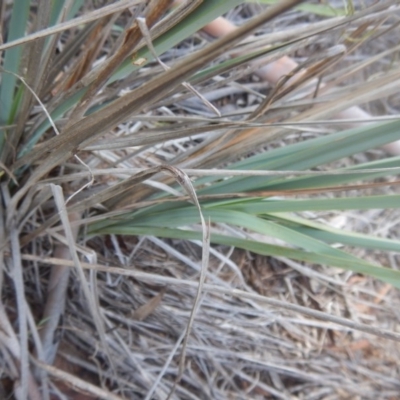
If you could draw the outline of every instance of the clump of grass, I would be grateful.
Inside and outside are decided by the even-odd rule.
[[[283,1],[267,8],[251,3],[230,12],[243,1],[195,1],[173,6],[171,1],[130,0],[96,7],[86,2],[17,1],[1,6],[3,33],[0,93],[1,211],[2,260],[0,313],[2,368],[1,391],[18,399],[46,399],[76,395],[77,390],[105,399],[136,398],[287,398],[307,393],[308,398],[340,398],[357,393],[366,398],[390,398],[399,387],[391,372],[391,341],[400,341],[394,325],[380,327],[382,315],[395,321],[395,306],[382,305],[386,294],[400,287],[399,270],[368,256],[368,250],[392,256],[400,250],[399,240],[344,229],[350,210],[396,209],[400,203],[395,178],[400,169],[399,156],[357,160],[354,155],[399,140],[399,119],[358,121],[341,119],[349,108],[383,99],[389,104],[400,83],[394,47],[363,56],[361,48],[373,45],[396,29],[397,6],[385,1],[366,7],[317,6],[299,1]],[[210,41],[194,32],[228,11],[232,16],[254,14],[228,33]],[[294,69],[270,86],[250,78],[255,71],[263,79],[260,61],[271,64],[298,55]],[[363,358],[364,368],[351,361],[342,349],[387,352],[385,367],[375,369],[376,358]],[[341,226],[315,220],[319,212],[341,212]],[[364,70],[374,71],[362,84],[356,81]],[[383,341],[373,345],[367,335],[379,336]],[[322,296],[328,296],[336,307],[329,308]],[[346,366],[347,376],[331,372]],[[242,107],[231,107],[235,99]]]

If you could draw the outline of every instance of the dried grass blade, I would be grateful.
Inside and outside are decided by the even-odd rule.
[[[51,92],[57,94],[65,99],[71,94],[67,91],[89,71],[103,43],[106,39],[112,25],[118,15],[104,18],[86,27],[75,36],[70,38],[62,52],[55,59],[46,77],[46,83],[43,92],[47,93]],[[56,82],[57,75],[62,71],[63,75],[61,82]],[[74,63],[69,68],[65,70],[65,66],[69,63],[72,58]]]
[[[59,379],[65,382],[69,385],[83,391],[91,394],[96,397],[100,399],[109,400],[124,400],[123,398],[112,393],[108,391],[102,389],[97,386],[90,383],[62,370],[46,364],[38,360],[33,359],[33,362],[40,368],[44,370],[51,376],[57,379]]]
[[[9,227],[8,226],[11,247],[12,265],[12,278],[15,288],[17,307],[19,334],[19,348],[20,355],[19,359],[20,367],[20,383],[18,387],[18,395],[23,399],[27,398],[28,394],[29,380],[30,375],[29,368],[28,334],[27,323],[26,304],[22,263],[21,246],[19,240],[19,234],[16,217],[11,219]],[[1,188],[3,200],[7,207],[8,208],[10,201],[9,193],[7,185],[3,184]]]
[[[80,102],[76,105],[75,110],[70,117],[70,121],[66,129],[82,118],[89,106],[91,101],[97,92],[107,81],[116,68],[131,54],[135,47],[139,44],[142,37],[141,31],[136,20],[132,27],[126,30],[124,40],[122,44],[115,54],[108,59],[99,70],[84,95]],[[147,8],[146,17],[147,22],[150,27],[154,25],[167,10],[170,6],[173,0],[151,0]]]
[[[39,357],[40,360],[49,364],[53,364],[58,348],[59,340],[55,340],[55,333],[57,329],[62,329],[60,326],[65,308],[66,294],[70,273],[70,268],[62,265],[52,268],[47,291],[48,291],[47,297],[42,318],[44,322],[40,334],[44,351],[43,358]],[[58,258],[71,259],[71,255],[69,249],[63,244],[57,244],[54,254]],[[79,213],[69,213],[69,220],[72,222],[79,220],[81,217]],[[75,242],[79,228],[75,225],[71,230]],[[61,335],[56,336],[61,338]]]
[[[72,20],[61,23],[53,27],[47,28],[29,35],[27,35],[22,38],[0,45],[0,51],[33,41],[69,29],[94,21],[98,19],[124,10],[135,5],[145,2],[145,0],[122,0],[120,1],[85,14]]]
[[[26,305],[27,311],[27,318],[30,331],[35,347],[36,353],[41,359],[44,358],[44,351],[42,343],[39,334],[37,325],[33,315],[30,309],[28,304]],[[41,387],[42,391],[41,396],[39,392],[39,388],[36,389],[36,385],[32,375],[31,381],[33,382],[34,386],[32,384],[29,389],[30,393],[31,390],[36,391],[35,395],[38,400],[50,400],[49,387],[48,377],[46,372],[42,370],[43,371],[39,371],[38,378],[41,382]]]
[[[178,339],[175,345],[170,352],[166,361],[164,365],[152,386],[148,392],[144,400],[151,400],[154,392],[157,388],[157,387],[165,373],[166,373],[167,369],[176,353],[177,352],[180,345],[186,334],[186,330],[185,332],[184,330]]]
[[[105,330],[100,310],[99,310],[96,299],[90,289],[75,247],[75,241],[73,231],[71,227],[64,200],[63,192],[61,187],[51,184],[51,187],[55,201],[65,233],[71,257],[77,272],[82,289],[88,303],[88,306],[101,341],[104,350],[109,359],[110,365],[115,365],[110,354],[106,338]]]
[[[12,275],[17,301],[18,324],[19,330],[19,345],[21,353],[20,360],[20,384],[18,388],[18,397],[25,400],[28,396],[29,376],[29,362],[28,339],[28,331],[26,310],[25,308],[27,303],[25,298],[24,279],[22,271],[21,252],[21,246],[19,242],[19,233],[16,224],[16,220],[11,224],[9,233],[10,237],[12,257]]]
[[[199,282],[195,299],[190,316],[183,343],[178,374],[173,387],[167,398],[169,400],[172,396],[178,383],[183,375],[187,344],[192,326],[193,326],[195,315],[199,306],[208,266],[210,243],[210,224],[206,222],[203,216],[200,205],[198,201],[196,193],[189,177],[177,168],[170,166],[165,166],[164,169],[172,173],[182,187],[189,194],[190,198],[196,206],[201,220],[202,230],[202,264]]]
[[[163,288],[160,292],[146,303],[135,310],[132,314],[132,318],[136,320],[141,321],[145,319],[150,315],[151,315],[161,302],[165,293],[166,293],[167,288]]]

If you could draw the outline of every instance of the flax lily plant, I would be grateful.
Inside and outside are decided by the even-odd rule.
[[[344,121],[335,117],[348,108],[389,97],[399,91],[398,45],[367,58],[345,63],[364,44],[373,42],[396,27],[390,16],[400,11],[397,2],[381,1],[368,8],[322,6],[294,0],[268,1],[262,12],[218,39],[193,34],[245,1],[202,0],[175,4],[171,1],[122,0],[99,7],[96,2],[15,0],[1,3],[0,135],[1,213],[0,219],[3,302],[0,306],[3,354],[10,354],[8,365],[18,399],[50,398],[44,374],[57,375],[50,367],[59,349],[54,336],[64,309],[70,266],[74,265],[106,358],[112,363],[111,346],[107,341],[106,328],[94,289],[96,277],[86,273],[83,258],[101,259],[101,254],[89,255],[86,246],[76,244],[103,237],[154,237],[196,242],[203,246],[200,284],[204,285],[210,244],[230,246],[266,256],[291,259],[313,265],[330,266],[374,277],[400,289],[400,271],[357,255],[357,249],[399,253],[400,241],[359,232],[316,219],[317,212],[342,212],[345,218],[349,210],[391,209],[400,207],[400,195],[395,193],[400,166],[400,157],[381,155],[378,159],[348,163],[350,157],[400,140],[400,121],[395,118]],[[44,255],[36,250],[43,247],[54,260],[42,315],[28,307],[26,285],[30,273]],[[262,80],[254,84],[249,77],[270,62],[304,52],[295,69],[261,93]],[[270,28],[281,16],[300,12],[316,14],[316,23],[276,30]],[[240,109],[223,108],[222,92],[252,95],[255,102]],[[361,84],[353,79],[384,59],[392,61],[385,71],[377,71]],[[15,296],[16,334],[3,296]],[[201,286],[192,311],[192,318],[199,305]],[[73,381],[75,386],[95,393],[93,387],[80,387],[81,381]],[[179,377],[183,374],[184,359],[182,355]],[[99,389],[99,397],[111,398]],[[334,40],[333,51],[325,44]],[[313,46],[324,49],[313,54]]]

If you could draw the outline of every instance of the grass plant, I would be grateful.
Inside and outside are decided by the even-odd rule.
[[[394,325],[374,326],[344,310],[361,301],[375,315],[379,307],[381,290],[396,292],[400,285],[400,272],[395,266],[400,246],[395,234],[372,234],[351,221],[357,211],[395,213],[400,206],[399,189],[400,155],[388,155],[378,148],[400,140],[400,121],[393,109],[400,84],[397,54],[399,45],[388,40],[398,31],[399,2],[383,1],[371,4],[331,1],[318,4],[296,0],[254,2],[214,0],[176,2],[164,0],[103,2],[15,0],[1,3],[0,160],[2,202],[0,207],[1,261],[0,343],[1,367],[0,395],[23,399],[75,398],[81,390],[86,398],[125,399],[278,398],[338,398],[359,392],[364,399],[379,393],[389,400],[399,384],[383,370],[370,375],[339,356],[328,365],[317,357],[307,365],[307,347],[316,349],[329,335],[332,349],[348,339],[348,334],[380,336],[380,345],[400,341]],[[296,68],[271,86],[254,77],[261,66],[289,56],[296,58]],[[196,32],[225,13],[241,25],[216,39]],[[360,105],[377,108],[387,106],[383,116],[363,120],[341,119],[341,112]],[[336,313],[319,301],[321,292],[329,292],[337,305]],[[350,376],[329,375],[329,367],[335,368],[347,361]],[[359,293],[346,293],[357,278],[366,283]],[[266,268],[259,270],[240,256],[263,261]]]

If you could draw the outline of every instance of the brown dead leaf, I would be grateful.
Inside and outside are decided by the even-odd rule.
[[[141,321],[148,317],[151,313],[152,314],[157,307],[160,303],[166,291],[166,287],[164,287],[159,293],[146,303],[137,309],[132,312],[132,317],[133,319]]]

